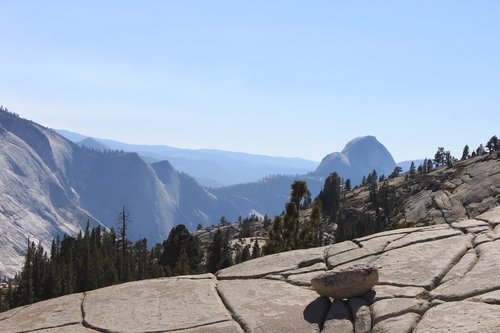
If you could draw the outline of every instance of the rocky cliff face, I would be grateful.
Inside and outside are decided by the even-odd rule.
[[[470,218],[486,211],[500,204],[500,159],[485,155],[459,162],[452,168],[442,168],[430,173],[423,187],[414,187],[419,190],[407,200],[405,207],[405,217],[408,222],[415,223],[422,221],[431,221],[435,223],[449,223],[453,221]]]
[[[185,276],[129,283],[46,301],[0,314],[0,332],[38,331],[47,333],[58,332],[169,332],[173,331],[194,332],[374,332],[417,333],[426,332],[498,332],[500,328],[500,279],[500,206],[473,218],[433,226],[393,230],[321,248],[294,251],[258,258],[220,271],[215,275]],[[318,296],[310,287],[310,279],[320,272],[339,269],[359,263],[370,263],[377,267],[380,276],[378,285],[362,296],[349,299],[332,299]]]
[[[6,113],[0,112],[0,232],[2,236],[0,242],[0,275],[7,275],[12,276],[19,271],[28,239],[41,241],[46,248],[50,248],[50,242],[55,235],[63,233],[75,234],[88,219],[96,223],[96,219],[88,212],[80,208],[78,195],[68,182],[67,173],[69,167],[72,163],[74,146],[65,140],[61,140],[58,136],[49,130]]]
[[[424,175],[416,175],[407,179],[403,176],[388,180],[388,185],[393,188],[401,202],[398,208],[399,214],[392,218],[398,227],[405,226],[419,226],[431,224],[451,223],[458,220],[467,219],[480,214],[500,204],[500,159],[493,154],[480,156],[455,163],[452,168],[442,167]],[[375,215],[370,203],[368,187],[360,187],[346,194],[346,205],[362,212],[368,212]]]
[[[317,174],[326,177],[331,173],[335,171],[344,179],[350,178],[354,185],[359,184],[363,177],[376,170],[379,175],[388,175],[392,172],[396,165],[392,156],[386,148],[373,136],[366,136],[352,139],[339,154],[338,152],[327,155],[321,162],[315,172]]]
[[[324,184],[325,178],[333,172],[337,172],[344,179],[350,178],[353,185],[360,183],[363,177],[369,174],[375,169],[379,175],[389,175],[396,165],[392,156],[383,145],[372,136],[367,136],[354,139],[348,143],[342,152],[327,155],[315,171],[302,175],[278,175],[267,177],[258,182],[242,184],[214,189],[213,193],[232,205],[234,211],[246,212],[253,210],[271,216],[280,214],[283,209],[283,204],[289,199],[290,187],[295,180],[305,180],[313,197],[316,197]]]
[[[4,111],[0,112],[0,233],[7,236],[0,239],[0,275],[12,276],[20,270],[28,240],[41,242],[45,249],[49,249],[53,238],[64,233],[76,235],[87,222],[113,227],[117,227],[117,215],[124,204],[129,211],[132,222],[129,226],[128,236],[132,241],[145,236],[151,244],[164,240],[173,226],[182,223],[194,230],[197,224],[208,225],[217,222],[225,204],[202,188],[188,175],[180,174],[166,161],[151,165],[135,153],[111,152],[105,153],[80,147],[67,140],[53,131]]]

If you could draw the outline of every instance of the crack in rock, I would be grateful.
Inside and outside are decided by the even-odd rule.
[[[453,262],[452,263],[448,268],[441,277],[441,278],[437,277],[436,283],[434,285],[429,291],[430,292],[440,286],[443,279],[455,266],[459,264],[461,260],[465,257],[468,252],[469,251],[465,251],[457,260]],[[422,321],[428,310],[436,305],[438,305],[434,303],[433,305],[434,297],[430,294],[429,293],[430,299],[430,306],[423,311],[418,319],[416,323],[415,327],[416,329],[421,321]],[[474,246],[472,248],[475,250]],[[478,262],[476,260],[476,262],[474,265]],[[470,243],[473,244],[473,242]]]
[[[285,272],[290,271],[290,269],[284,269],[286,270],[273,271],[255,275],[247,275],[243,276],[239,275],[227,276],[217,276],[217,280],[223,281],[224,280],[252,280],[264,278],[267,276],[274,275],[280,275]]]
[[[192,326],[183,328],[173,329],[166,331],[163,330],[159,331],[155,331],[141,332],[144,333],[157,333],[176,332],[180,332],[197,328],[199,328],[211,326],[217,324],[223,323],[230,322],[230,320],[218,320],[220,321],[216,321],[208,323]]]
[[[242,331],[246,333],[250,333],[251,331],[248,326],[236,313],[231,307],[225,298],[223,294],[219,289],[217,285],[216,284],[215,289],[223,305],[231,316],[234,321],[238,324]]]
[[[497,289],[470,297],[465,299],[464,301],[470,301],[474,302],[483,303],[494,305],[500,305],[500,288],[497,288]],[[498,296],[496,294],[492,297],[488,299],[488,295],[494,293],[497,292]]]
[[[17,315],[25,306],[21,307],[19,307],[14,309],[8,310],[12,312],[13,313],[5,317],[0,319],[0,322],[11,318]]]
[[[454,234],[442,235],[437,237],[419,240],[409,242],[403,245],[391,248],[388,250],[386,250],[392,243],[402,239],[414,233],[425,232],[418,230],[396,239],[388,242],[382,250],[372,252],[368,252],[368,251],[364,254],[358,256],[335,264],[336,265],[328,265],[328,259],[334,256],[327,257],[327,265],[328,269],[333,269],[341,265],[347,264],[371,257],[375,257],[367,261],[370,263],[377,260],[383,254],[417,244],[427,243],[448,238],[459,236],[459,234]],[[344,252],[344,253],[348,253],[352,251],[356,251],[357,249],[345,252]]]
[[[81,325],[88,329],[90,329],[98,332],[107,333],[113,333],[110,330],[94,326],[87,322],[85,318],[86,315],[84,305],[86,299],[87,293],[88,292],[84,292],[80,308],[81,308],[81,312],[82,320]]]
[[[54,326],[43,327],[31,330],[26,330],[16,332],[18,333],[24,333],[37,332],[45,330],[60,328],[64,327],[75,326],[80,326],[80,323],[68,323],[66,324]]]

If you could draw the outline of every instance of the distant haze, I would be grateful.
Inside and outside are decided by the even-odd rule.
[[[217,187],[257,181],[269,175],[282,174],[291,175],[308,173],[316,169],[319,163],[299,158],[292,158],[274,157],[216,150],[190,150],[161,145],[134,145],[101,138],[90,138],[83,135],[65,130],[56,130],[60,134],[79,145],[98,150],[121,150],[138,153],[149,162],[167,160],[178,170],[193,176],[202,185],[210,187]]]

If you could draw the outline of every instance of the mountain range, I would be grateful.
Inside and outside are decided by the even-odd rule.
[[[336,166],[337,158],[325,158],[316,170],[293,176],[281,175],[267,176],[259,181],[211,189],[200,185],[198,181],[186,173],[177,171],[168,160],[152,160],[136,152],[109,150],[110,145],[94,139],[80,138],[89,144],[76,144],[50,129],[23,118],[0,108],[0,232],[8,237],[0,238],[0,275],[12,276],[19,271],[28,239],[41,242],[45,248],[49,248],[53,237],[67,233],[75,236],[88,222],[92,225],[101,224],[107,227],[117,227],[118,214],[124,205],[128,209],[132,222],[129,226],[128,237],[133,240],[146,237],[150,246],[165,239],[172,227],[183,223],[192,231],[199,224],[206,226],[217,223],[222,215],[231,220],[254,213],[273,215],[280,213],[289,196],[291,183],[296,179],[306,179],[313,196],[319,192],[328,169],[338,172],[344,178],[359,179],[375,168],[380,175],[396,165],[384,146],[373,137],[358,138],[350,142],[341,153],[343,168]],[[195,153],[223,156],[240,166],[246,157],[250,166],[254,160],[266,160],[262,157],[245,154],[211,151]],[[284,160],[269,158],[268,165]],[[186,162],[186,155],[179,153]]]
[[[153,162],[168,160],[175,169],[188,174],[193,177],[202,185],[208,187],[220,187],[257,181],[271,174],[303,174],[313,171],[318,166],[317,162],[299,158],[278,157],[209,149],[184,149],[161,145],[138,145],[125,143],[107,139],[87,137],[81,134],[65,130],[55,130],[60,134],[79,145],[100,150],[120,150],[139,153],[146,161]]]
[[[187,174],[179,173],[166,161],[148,163],[136,153],[113,151],[98,151],[78,146],[52,130],[5,111],[0,111],[0,229],[1,235],[8,235],[0,240],[0,274],[12,276],[19,270],[28,239],[41,242],[48,249],[54,236],[66,233],[74,235],[89,221],[91,225],[100,224],[110,227],[117,227],[117,217],[123,206],[127,207],[132,221],[129,226],[128,235],[133,240],[145,237],[152,244],[164,240],[173,226],[183,224],[194,230],[197,224],[208,225],[220,219],[220,212],[226,210],[221,202]]]

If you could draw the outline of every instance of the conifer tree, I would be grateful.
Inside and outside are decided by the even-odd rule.
[[[290,220],[290,223],[293,224],[293,249],[297,249],[299,246],[299,228],[300,230],[299,221],[299,212],[303,204],[305,205],[309,200],[311,195],[308,189],[305,181],[297,180],[291,185],[290,203],[288,203],[293,204],[293,210],[291,206],[287,208],[287,216]]]
[[[428,159],[427,162],[427,173],[431,172],[433,169],[433,164],[431,159]]]
[[[499,150],[499,143],[498,138],[495,134],[494,136],[492,136],[488,142],[486,147],[488,148],[490,156],[493,152]]]
[[[260,244],[259,246],[258,240],[256,237],[252,248],[252,259],[254,259],[260,257],[261,253],[260,248]]]
[[[352,187],[350,178],[346,179],[344,188],[346,192],[347,191],[351,191]]]
[[[189,257],[188,259],[187,249],[186,247],[182,247],[178,260],[176,262],[174,270],[174,274],[177,275],[185,275],[190,274]]]
[[[322,214],[322,209],[321,202],[317,201],[313,207],[311,213],[310,219],[313,232],[312,238],[313,240],[311,246],[323,246],[323,236],[324,226]]]
[[[453,161],[456,159],[451,155],[450,151],[446,151],[445,154],[445,162],[447,167],[450,168],[453,166]]]
[[[402,172],[402,168],[400,166],[396,166],[392,172],[389,176],[390,179],[398,177],[401,172]]]
[[[229,234],[226,232],[224,233],[218,228],[213,238],[212,242],[209,246],[207,256],[207,270],[212,273],[214,273],[219,270],[228,267],[232,265],[232,255],[230,246],[229,241]]]
[[[119,214],[118,221],[119,225],[118,230],[120,238],[120,256],[117,258],[119,267],[118,269],[119,273],[119,279],[122,281],[129,281],[131,272],[130,271],[130,263],[127,234],[128,226],[131,222],[130,215],[124,204],[124,206]]]
[[[250,249],[250,245],[248,243],[243,249],[241,254],[240,261],[241,262],[243,262],[251,259]]]
[[[277,216],[273,221],[271,230],[269,231],[269,235],[268,240],[264,246],[263,249],[264,254],[267,255],[281,252],[285,251],[285,231],[284,218],[281,216]]]
[[[412,161],[410,166],[409,173],[412,178],[415,174],[416,169],[414,161]]]
[[[367,182],[366,176],[363,176],[361,183],[362,186],[365,186]]]
[[[469,158],[470,158],[470,154],[469,147],[468,145],[465,145],[463,151],[462,155],[461,160],[465,160]]]
[[[33,260],[35,249],[35,245],[33,241],[30,245],[30,241],[28,239],[27,255],[26,253],[25,262],[23,268],[21,272],[21,278],[16,292],[14,297],[15,299],[16,306],[31,304],[34,302],[33,274]]]
[[[485,153],[485,149],[483,145],[484,144],[480,144],[476,150],[476,155],[479,156],[483,155]]]
[[[422,174],[427,174],[429,172],[428,169],[428,160],[429,159],[425,158],[422,164]]]
[[[336,172],[330,174],[325,181],[323,188],[318,195],[317,199],[321,204],[322,210],[324,215],[333,222],[335,222],[339,211],[341,198],[341,182],[340,178]]]
[[[438,147],[438,149],[436,153],[435,152],[434,162],[437,168],[438,167],[444,165],[445,159],[445,152],[444,147]]]

